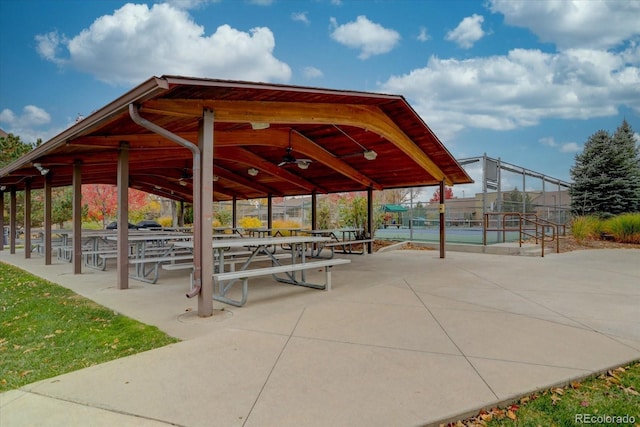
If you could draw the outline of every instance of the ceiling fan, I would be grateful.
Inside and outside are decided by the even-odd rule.
[[[285,166],[289,164],[296,164],[301,169],[307,169],[313,160],[310,159],[296,158],[292,153],[293,150],[290,144],[290,146],[286,148],[286,152],[278,166],[281,167]]]

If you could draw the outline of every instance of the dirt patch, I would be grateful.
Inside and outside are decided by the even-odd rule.
[[[605,240],[590,240],[590,239],[578,241],[572,236],[560,237],[560,252],[568,252],[577,250],[598,249],[640,249],[640,244],[623,243]]]
[[[374,243],[374,252],[376,252],[382,248],[398,244],[403,243],[405,244],[397,248],[403,250],[435,250],[434,248],[412,243],[413,242],[405,242],[394,240],[375,240]]]

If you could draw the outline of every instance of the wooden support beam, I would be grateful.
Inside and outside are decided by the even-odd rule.
[[[25,182],[24,195],[24,221],[23,225],[24,237],[24,255],[25,259],[31,258],[31,215],[32,211],[31,206],[31,179],[28,178]]]
[[[44,251],[45,265],[52,265],[52,199],[51,172],[45,175],[44,186],[44,191],[43,189],[44,197],[44,238],[43,236]]]
[[[217,122],[223,123],[252,122],[262,122],[274,124],[324,124],[347,125],[362,128],[377,133],[388,140],[437,180],[444,180],[447,184],[452,185],[449,179],[439,167],[385,114],[378,107],[361,105],[316,103],[288,102],[227,101],[213,100],[201,100],[196,102],[185,99],[158,99],[146,101],[140,111],[166,115],[197,116],[203,108],[210,108],[216,111]]]
[[[128,289],[129,280],[128,243],[128,198],[129,176],[129,158],[128,143],[121,141],[117,164],[117,196],[118,202],[117,229],[117,289]]]
[[[82,177],[82,162],[77,160],[73,163],[72,188],[73,193],[72,212],[72,262],[73,274],[81,274],[82,270],[82,243],[81,239],[82,221],[82,199],[81,195]]]

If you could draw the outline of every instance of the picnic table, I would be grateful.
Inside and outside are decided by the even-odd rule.
[[[130,275],[131,278],[142,281],[152,283],[156,283],[158,279],[158,274],[159,268],[163,263],[181,261],[192,259],[192,254],[182,251],[176,250],[175,243],[193,239],[192,234],[176,232],[164,232],[147,231],[128,235],[128,242],[132,246],[131,255],[133,258],[128,262],[135,266],[133,275]],[[118,235],[109,235],[106,240],[117,241]]]
[[[239,227],[233,227],[224,226],[220,227],[213,227],[213,231],[218,234],[227,234],[236,235],[240,237],[243,237],[242,232],[243,229]]]
[[[336,229],[326,229],[302,230],[301,233],[305,233],[314,236],[322,236],[330,238],[330,241],[322,245],[318,245],[313,253],[313,257],[323,257],[321,254],[324,249],[329,249],[330,253],[329,258],[332,258],[336,252],[348,254],[365,254],[365,244],[374,241],[374,239],[368,238],[362,238],[363,229],[359,228],[340,228]],[[360,246],[359,251],[353,246]]]
[[[277,282],[318,289],[331,290],[331,275],[330,268],[336,265],[350,263],[349,259],[331,259],[319,261],[309,261],[306,255],[309,245],[330,242],[331,238],[314,236],[281,236],[279,237],[249,238],[222,241],[216,240],[212,241],[212,248],[217,253],[218,272],[212,275],[218,285],[218,289],[214,291],[213,298],[218,301],[240,307],[246,303],[248,295],[248,279],[252,277],[271,275]],[[225,260],[229,251],[241,248],[246,248],[250,249],[250,254],[239,268],[229,272],[224,271]],[[325,282],[321,284],[313,283],[307,280],[306,271],[315,268],[324,268],[325,276]],[[290,247],[289,264],[281,263],[281,257],[274,253],[273,248],[279,245]],[[242,283],[242,294],[239,300],[231,298],[227,295],[233,286],[239,279]],[[271,261],[271,267],[250,268],[257,259]],[[193,242],[176,242],[176,247],[193,248]]]
[[[113,245],[108,245],[105,238],[116,233],[111,230],[83,230],[81,233],[82,243],[81,248],[85,265],[92,268],[104,270],[104,265],[97,256],[97,254],[105,251],[114,249]],[[59,229],[61,230],[52,230],[52,234],[59,236],[61,241],[58,247],[58,259],[71,262],[73,257],[73,252],[72,241],[74,234],[72,230]]]

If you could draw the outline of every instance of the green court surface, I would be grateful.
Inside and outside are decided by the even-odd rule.
[[[431,242],[439,242],[439,227],[414,227],[413,229],[405,228],[383,228],[376,231],[375,236],[378,239],[391,240],[409,240]],[[447,227],[445,230],[445,242],[452,243],[483,244],[483,229],[478,227]],[[487,244],[493,244],[505,242],[517,242],[520,234],[516,231],[509,231],[505,232],[489,231],[487,234]]]

